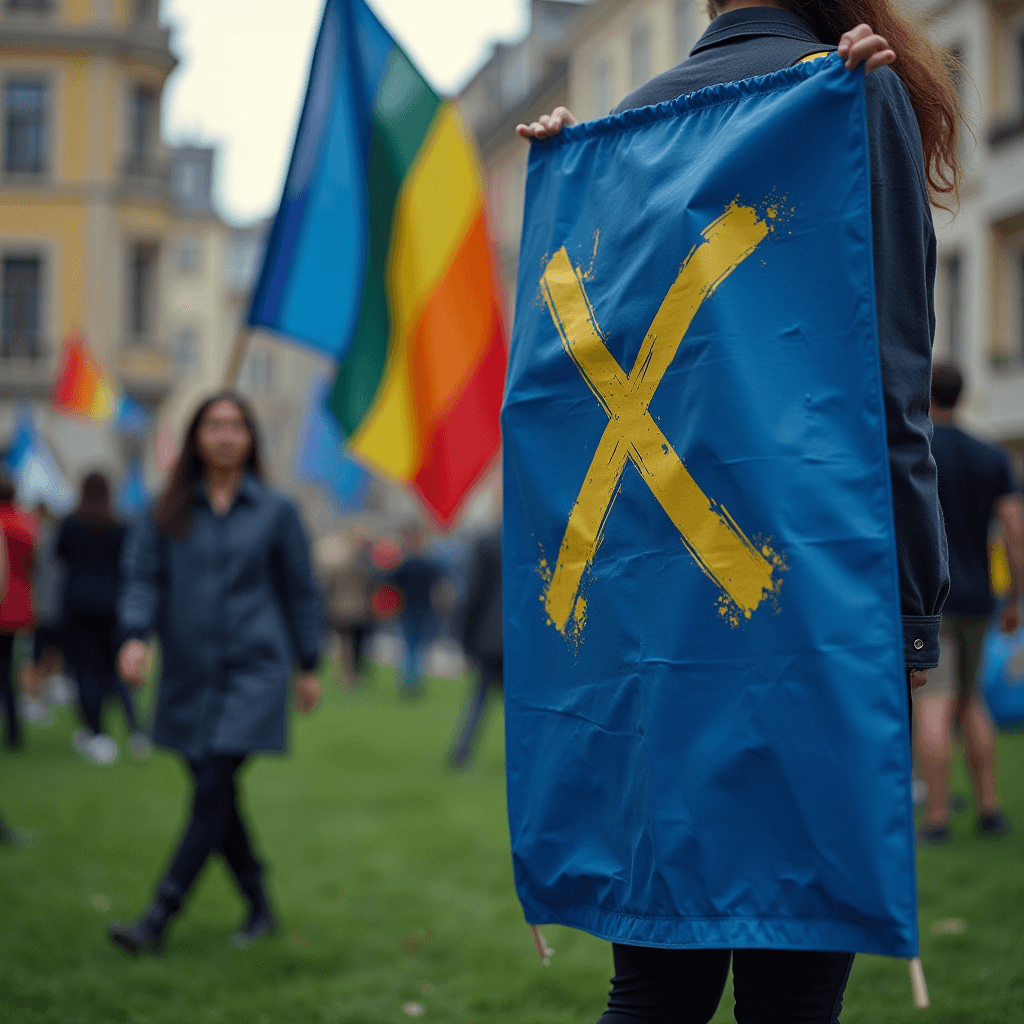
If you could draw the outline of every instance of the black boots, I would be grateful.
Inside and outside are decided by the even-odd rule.
[[[153,904],[143,917],[133,924],[124,924],[112,921],[108,926],[108,933],[113,942],[135,957],[140,953],[159,953],[163,947],[167,925],[181,907],[182,895],[178,889],[165,880],[158,890],[156,898]]]
[[[277,923],[269,902],[260,872],[244,879],[239,879],[239,884],[249,904],[249,916],[241,929],[230,937],[230,943],[237,948],[247,947],[276,931]]]

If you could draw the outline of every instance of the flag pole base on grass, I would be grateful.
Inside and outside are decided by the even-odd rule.
[[[535,947],[542,964],[546,966],[550,965],[550,958],[554,951],[547,945],[543,934],[537,926],[531,925],[531,930]]]
[[[919,1009],[926,1009],[930,1005],[927,985],[920,956],[909,959],[909,970],[915,1006]]]

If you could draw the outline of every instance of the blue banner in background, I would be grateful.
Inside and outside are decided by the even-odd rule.
[[[315,484],[330,497],[340,512],[357,512],[364,508],[371,476],[365,468],[346,454],[344,438],[333,417],[325,407],[332,383],[322,376],[311,381],[296,458],[295,471],[296,478]]]
[[[841,950],[912,956],[918,948],[906,681],[874,302],[870,196],[863,76],[830,57],[762,78],[719,86],[664,104],[577,126],[531,149],[515,323],[503,417],[505,472],[505,686],[509,815],[517,890],[530,923],[563,923],[623,943],[675,947]]]
[[[5,466],[17,486],[18,501],[28,508],[42,501],[54,512],[60,514],[70,511],[75,503],[75,498],[49,446],[36,425],[30,407],[24,406],[19,410],[13,438],[5,458]]]

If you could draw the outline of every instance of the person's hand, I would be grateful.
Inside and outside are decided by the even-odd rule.
[[[1006,633],[1014,633],[1020,628],[1021,622],[1020,601],[1008,602],[1003,608],[1000,616],[1002,632]]]
[[[844,60],[846,68],[852,70],[864,63],[866,74],[896,61],[896,55],[885,38],[874,33],[869,25],[862,23],[842,35],[838,47],[838,54]]]
[[[322,683],[316,671],[301,672],[297,679],[295,692],[296,696],[296,704],[300,712],[304,714],[311,712],[319,703],[322,697]]]
[[[134,688],[140,688],[144,685],[147,672],[148,650],[146,644],[139,640],[135,639],[124,642],[118,653],[117,660],[118,671],[125,683]]]
[[[520,123],[515,130],[522,138],[543,140],[559,133],[563,127],[578,124],[575,117],[565,106],[559,106],[549,115],[543,115],[529,125]]]
[[[910,673],[910,681],[912,691],[918,689],[926,684],[928,680],[928,669],[913,669]]]

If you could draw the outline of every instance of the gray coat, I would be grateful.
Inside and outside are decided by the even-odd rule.
[[[290,671],[295,663],[308,670],[317,664],[323,632],[321,600],[311,569],[307,542],[296,510],[288,498],[249,475],[245,478],[230,510],[220,517],[212,511],[202,486],[196,488],[192,530],[183,538],[160,536],[150,513],[138,518],[126,541],[122,557],[122,588],[117,607],[121,640],[157,635],[161,643],[162,670],[154,727],[154,740],[195,760],[209,754],[242,754],[258,751],[281,751],[285,746]]]

